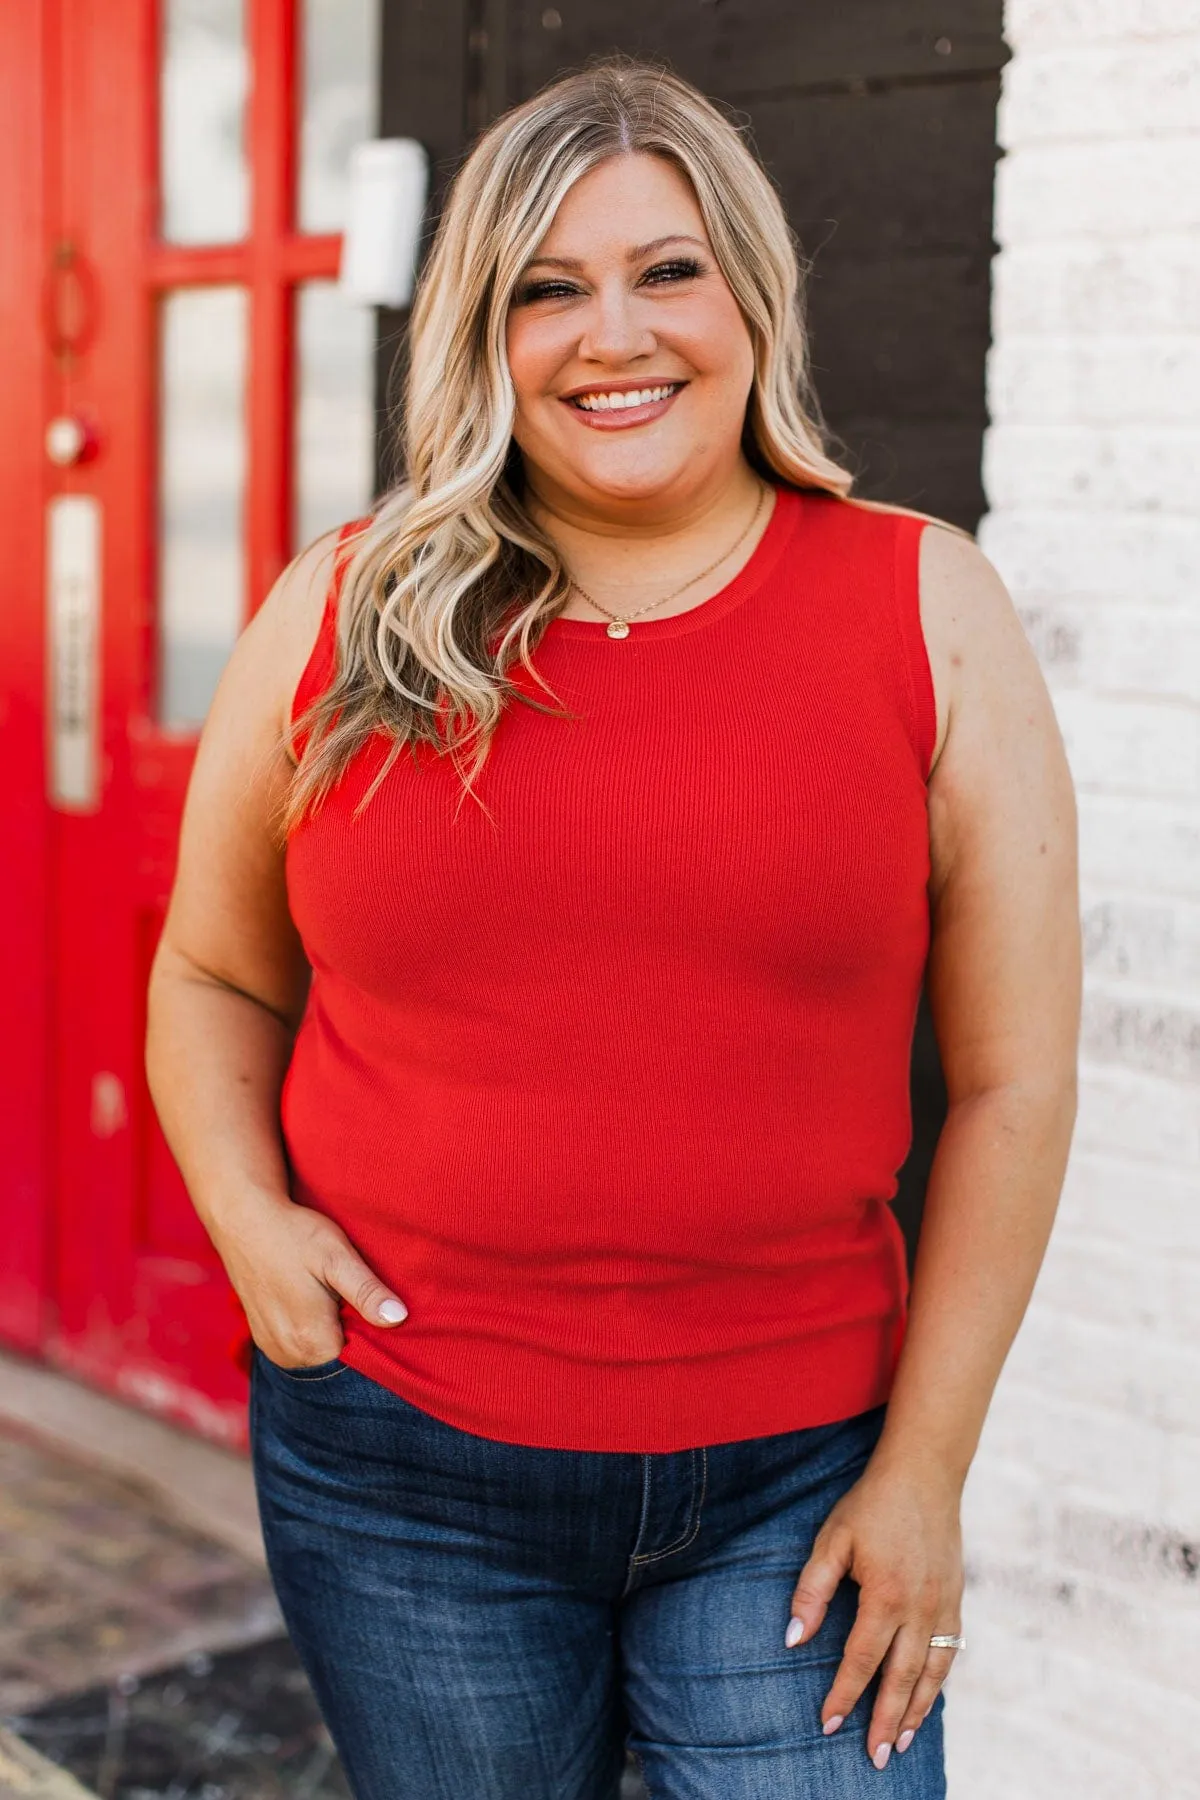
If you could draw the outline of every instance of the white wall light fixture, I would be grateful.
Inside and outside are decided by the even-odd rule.
[[[339,285],[347,298],[367,304],[403,309],[411,302],[428,187],[429,162],[425,148],[414,138],[388,138],[363,142],[352,151],[349,168],[349,208],[340,264]]]

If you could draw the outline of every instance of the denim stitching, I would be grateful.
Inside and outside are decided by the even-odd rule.
[[[633,1549],[628,1562],[626,1581],[621,1597],[624,1598],[631,1590],[635,1571],[642,1559],[637,1554],[637,1546],[642,1540],[649,1516],[651,1456],[642,1452],[642,1496],[640,1514]]]
[[[642,1454],[642,1503],[637,1532],[630,1562],[637,1562],[641,1560],[637,1552],[637,1546],[641,1541],[648,1522],[650,1507],[651,1473],[651,1458],[649,1454]]]
[[[644,1566],[665,1558],[690,1546],[698,1534],[701,1521],[701,1513],[706,1493],[707,1477],[707,1450],[703,1446],[699,1452],[701,1459],[701,1478],[699,1498],[696,1498],[696,1450],[692,1449],[692,1499],[687,1523],[680,1538],[670,1545],[656,1552],[632,1556],[631,1564]]]
[[[309,1383],[316,1384],[335,1378],[346,1372],[349,1365],[343,1364],[323,1376],[307,1375],[300,1372],[285,1369],[276,1365],[280,1373],[293,1382],[299,1384]]]
[[[650,1788],[643,1759],[636,1749],[627,1744],[627,1748],[631,1750],[638,1774],[650,1800],[654,1800],[654,1790]]]

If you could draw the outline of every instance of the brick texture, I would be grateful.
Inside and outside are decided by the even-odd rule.
[[[1200,1300],[1200,0],[1008,0],[995,211],[996,236],[981,543],[1011,591],[1054,697],[1079,795],[1086,977],[1079,1120],[1055,1232],[1026,1317],[998,1387],[967,1489],[965,1628],[971,1643],[948,1683],[947,1731],[951,1800],[1200,1799]]]

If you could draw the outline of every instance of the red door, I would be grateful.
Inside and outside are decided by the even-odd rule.
[[[198,730],[230,645],[294,548],[370,499],[373,463],[373,316],[343,300],[335,287],[346,158],[353,141],[373,133],[377,23],[370,0],[52,0],[4,10],[7,145],[0,183],[33,231],[0,301],[22,437],[10,456],[22,504],[12,593],[6,596],[5,806],[18,854],[5,947],[21,1009],[4,1035],[6,1101],[0,1193],[12,1255],[0,1291],[0,1332],[84,1377],[226,1441],[242,1442],[245,1381],[228,1357],[227,1285],[154,1120],[142,1069],[145,981],[172,879],[178,823]]]

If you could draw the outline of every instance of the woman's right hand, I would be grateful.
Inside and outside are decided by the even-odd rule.
[[[216,1247],[245,1312],[253,1340],[265,1357],[283,1368],[308,1367],[337,1358],[345,1341],[340,1315],[340,1301],[345,1301],[374,1326],[388,1328],[401,1323],[408,1313],[404,1304],[373,1272],[332,1219],[285,1197],[258,1196],[225,1218],[213,1237]]]

